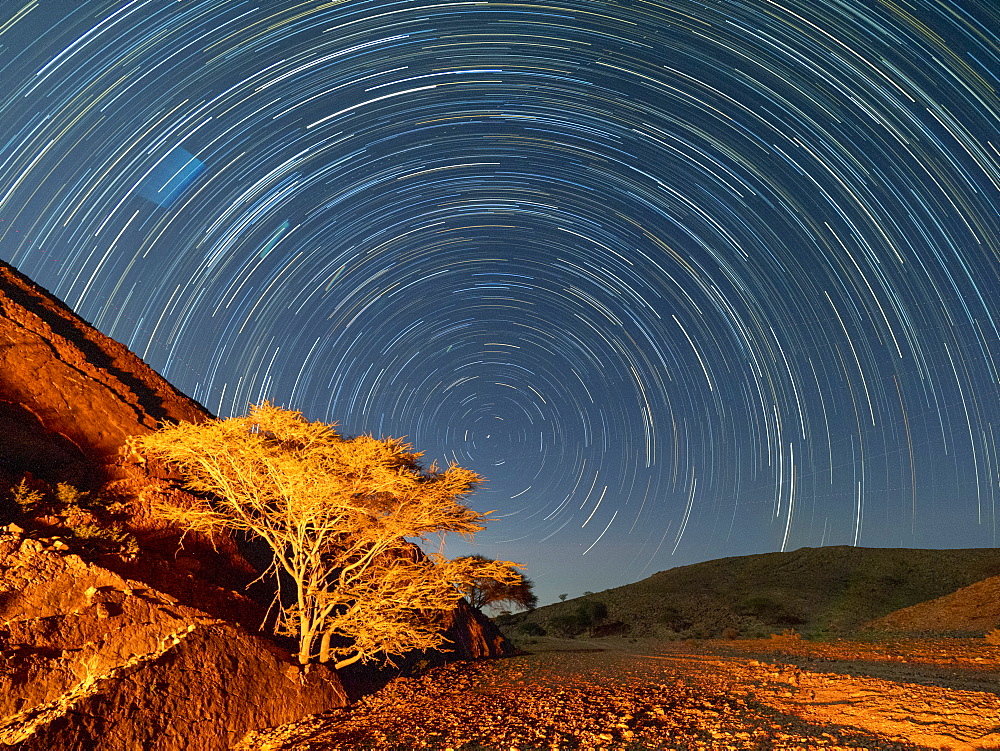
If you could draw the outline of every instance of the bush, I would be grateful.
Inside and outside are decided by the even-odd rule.
[[[659,621],[669,629],[675,632],[681,632],[691,627],[691,622],[687,619],[673,606],[668,605],[663,608],[659,615]]]
[[[607,616],[607,606],[601,601],[585,600],[578,605],[575,610],[557,615],[548,622],[551,631],[563,637],[572,638],[589,629],[593,636],[593,629],[601,623]]]
[[[72,485],[64,483],[58,483],[56,487],[56,498],[59,505],[63,507],[66,511],[73,511],[82,510],[86,505],[90,495],[88,492],[82,491]]]
[[[90,522],[69,527],[75,539],[90,546],[127,555],[135,555],[140,551],[137,539],[119,524],[102,525]]]
[[[806,621],[797,613],[791,610],[782,603],[767,597],[756,597],[744,601],[739,609],[740,615],[752,616],[767,624],[774,625],[785,625],[792,626],[801,624]]]
[[[987,644],[1000,646],[1000,628],[995,628],[985,634],[985,640]]]
[[[722,630],[722,637],[727,640],[733,640],[737,639],[739,635],[739,632],[736,628],[729,627]]]
[[[557,635],[567,638],[573,638],[581,633],[585,630],[586,626],[581,624],[577,613],[564,613],[551,619],[549,623],[549,629]]]
[[[546,629],[539,624],[534,622],[524,622],[517,626],[517,630],[518,632],[527,636],[545,636],[547,633]]]
[[[43,493],[28,486],[26,480],[22,478],[19,484],[11,488],[11,492],[12,500],[22,513],[29,513],[37,508],[43,499]]]
[[[607,607],[603,602],[586,600],[579,605],[576,610],[576,615],[579,621],[584,627],[591,628],[601,623],[607,616],[608,612]]]

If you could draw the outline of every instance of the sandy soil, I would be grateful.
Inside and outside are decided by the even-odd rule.
[[[777,638],[696,644],[653,641],[539,639],[525,647],[532,653],[498,661],[450,664],[415,678],[400,678],[352,706],[246,738],[240,749],[463,749],[834,749],[1000,748],[1000,648],[977,640],[924,640],[822,643]]]

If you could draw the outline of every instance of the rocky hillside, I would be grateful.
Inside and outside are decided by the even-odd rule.
[[[177,578],[172,566],[158,565],[176,556],[180,535],[149,514],[149,502],[157,495],[180,495],[179,483],[161,468],[146,466],[125,455],[126,439],[152,431],[163,421],[201,421],[212,417],[205,408],[176,389],[121,344],[101,334],[52,295],[7,264],[0,262],[0,524],[13,522],[37,534],[78,541],[77,552],[95,555],[133,551],[140,546],[148,555],[137,561],[135,556],[112,556],[104,564],[128,569],[126,576],[163,577],[156,584],[184,593],[191,588]],[[210,540],[196,535],[188,538],[182,561],[187,573],[201,569],[214,571],[219,584],[238,588],[256,575],[229,539]],[[23,479],[31,503],[9,491]]]
[[[82,749],[116,751],[123,749],[228,749],[250,731],[286,722],[347,703],[346,695],[333,671],[316,669],[305,675],[287,653],[235,624],[184,605],[175,598],[34,539],[9,534],[0,536],[0,642],[0,744],[25,749]]]
[[[927,550],[862,548],[838,546],[722,559],[662,571],[640,582],[497,620],[510,635],[529,635],[543,631],[557,636],[574,633],[623,633],[670,638],[708,638],[722,635],[756,637],[793,629],[806,635],[833,635],[850,633],[895,610],[948,594],[978,581],[1000,574],[1000,549]]]
[[[962,588],[950,594],[895,611],[869,624],[873,629],[906,633],[944,635],[979,635],[996,628],[1000,628],[1000,576],[994,576]]]

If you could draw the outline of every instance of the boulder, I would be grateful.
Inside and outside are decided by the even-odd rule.
[[[230,748],[248,732],[297,720],[301,717],[348,704],[336,674],[318,665],[303,671],[286,652],[244,628],[182,604],[170,596],[35,540],[9,534],[0,536],[0,714],[0,745],[25,749],[85,749],[89,751],[136,749],[205,751]]]
[[[463,599],[459,601],[458,606],[445,619],[446,650],[450,648],[450,652],[445,652],[445,659],[478,659],[513,655],[515,649],[505,638],[496,625],[479,610]]]

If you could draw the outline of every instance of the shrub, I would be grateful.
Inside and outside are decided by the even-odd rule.
[[[88,500],[90,495],[88,492],[81,491],[72,485],[65,483],[58,483],[56,487],[56,498],[59,504],[67,510],[75,510],[82,509]]]
[[[581,603],[577,608],[575,612],[578,619],[581,624],[586,627],[592,627],[597,625],[603,621],[607,616],[607,607],[602,601],[592,601],[588,600]]]
[[[44,498],[43,493],[28,487],[26,480],[22,478],[19,484],[11,488],[12,499],[22,513],[28,513],[36,509]]]
[[[687,619],[678,611],[676,607],[668,605],[661,610],[659,616],[659,621],[669,629],[675,632],[683,631],[691,627],[691,622]]]
[[[767,597],[756,597],[744,601],[739,609],[740,614],[752,616],[767,624],[776,625],[787,625],[792,626],[801,624],[806,621],[798,614],[791,610],[782,603]]]
[[[517,626],[517,631],[527,636],[544,636],[548,633],[545,628],[539,624],[534,622],[525,622]]]
[[[110,548],[114,551],[127,555],[135,555],[140,551],[137,539],[119,524],[101,525],[89,522],[69,528],[75,539],[84,543],[103,548]]]
[[[559,636],[567,638],[573,638],[581,633],[585,630],[586,626],[580,623],[577,613],[565,613],[556,616],[550,620],[549,625],[550,630]]]
[[[589,629],[593,636],[593,628],[600,624],[607,616],[607,607],[603,602],[587,600],[579,604],[573,611],[564,613],[554,617],[549,623],[550,629],[561,636],[572,638]]]
[[[987,644],[1000,646],[1000,628],[995,628],[985,634],[985,640]]]
[[[737,639],[739,635],[739,631],[732,627],[728,627],[723,630],[721,634],[724,639],[729,640],[733,640]]]

